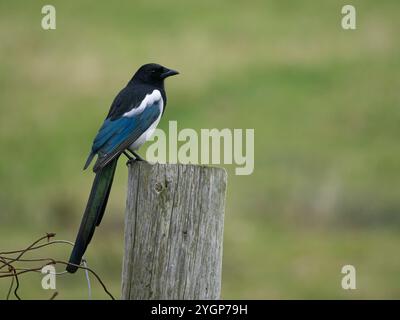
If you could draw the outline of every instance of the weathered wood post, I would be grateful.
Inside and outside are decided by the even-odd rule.
[[[135,162],[129,169],[127,204],[125,222],[125,246],[122,276],[122,299],[220,299],[224,211],[227,177],[225,169],[193,165],[171,164],[150,164],[143,162]]]
[[[127,205],[125,219],[125,248],[122,275],[122,299],[219,299],[221,287],[222,246],[226,182],[226,173],[224,169],[192,165],[172,164],[150,164],[143,162],[135,162],[129,168]]]

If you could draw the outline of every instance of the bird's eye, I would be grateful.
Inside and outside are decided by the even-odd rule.
[[[151,73],[155,73],[157,71],[155,70],[151,70]]]

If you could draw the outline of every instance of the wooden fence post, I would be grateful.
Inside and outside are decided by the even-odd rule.
[[[227,178],[225,169],[195,165],[169,164],[149,164],[145,162],[134,162],[129,168],[127,203],[125,222],[125,245],[122,276],[122,299],[220,299],[224,210]]]

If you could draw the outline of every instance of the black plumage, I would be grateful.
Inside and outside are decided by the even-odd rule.
[[[157,64],[145,64],[134,75],[125,88],[120,91],[113,101],[105,120],[94,140],[91,151],[85,164],[84,169],[88,167],[97,154],[98,157],[93,169],[96,174],[88,201],[70,258],[67,271],[72,273],[76,271],[92,237],[96,226],[100,224],[104,214],[112,185],[114,175],[119,157],[125,150],[129,148],[143,136],[147,137],[147,131],[156,125],[164,112],[167,100],[164,85],[164,79],[179,73]]]

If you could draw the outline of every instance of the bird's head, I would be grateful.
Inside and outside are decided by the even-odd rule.
[[[161,65],[153,63],[149,63],[144,65],[140,67],[133,77],[132,80],[136,80],[149,84],[158,84],[163,82],[165,78],[175,75],[179,74],[180,73],[176,71],[165,67]]]

